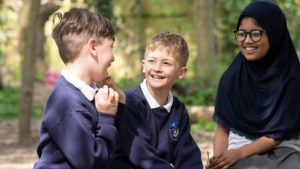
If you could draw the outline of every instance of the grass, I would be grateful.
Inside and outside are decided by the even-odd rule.
[[[0,121],[14,119],[18,118],[19,112],[20,92],[20,88],[16,88],[7,86],[2,90],[0,92]],[[32,113],[33,117],[40,117],[43,111],[43,105],[39,105],[35,104],[34,103]]]
[[[216,127],[216,123],[212,121],[203,119],[204,118],[198,117],[196,121],[192,123],[191,128],[192,131],[204,130],[207,131],[215,131]]]

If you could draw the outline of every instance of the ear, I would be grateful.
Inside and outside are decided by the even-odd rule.
[[[178,79],[183,79],[184,78],[186,74],[188,69],[186,68],[188,67],[181,67],[178,74]]]
[[[142,70],[144,74],[145,72],[145,59],[142,60],[142,65],[143,69]]]
[[[89,53],[93,56],[97,55],[96,54],[96,39],[94,38],[90,38],[88,41],[88,43]]]

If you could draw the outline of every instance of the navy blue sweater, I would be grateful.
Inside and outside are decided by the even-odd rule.
[[[115,126],[115,117],[113,116],[98,113],[94,105],[93,101],[89,101],[81,92],[61,76],[58,80],[55,87],[49,97],[46,104],[44,115],[41,125],[40,136],[40,140],[37,147],[37,152],[40,159],[34,164],[34,169],[46,168],[49,169],[67,169],[71,168],[82,169],[91,169],[95,168],[99,169],[106,168],[110,155],[116,144],[117,130]]]
[[[125,113],[118,117],[120,122],[118,142],[119,146],[115,153],[110,165],[110,169],[135,169],[139,168],[144,169],[203,169],[200,150],[190,134],[190,127],[188,114],[184,104],[175,97],[170,114],[166,109],[162,107],[151,109],[139,86],[136,86],[126,92],[126,113]]]

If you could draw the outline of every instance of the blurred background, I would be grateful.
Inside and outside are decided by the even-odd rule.
[[[64,12],[73,7],[83,7],[102,14],[111,20],[115,26],[117,31],[114,49],[115,61],[110,69],[110,73],[119,87],[125,90],[141,82],[144,77],[141,71],[141,60],[144,53],[145,45],[150,38],[160,31],[170,31],[178,33],[185,37],[189,44],[190,54],[188,65],[189,70],[186,78],[180,81],[174,86],[173,93],[185,102],[191,112],[192,128],[193,132],[202,131],[213,131],[215,126],[210,120],[219,79],[222,74],[238,52],[233,32],[239,15],[242,10],[252,0],[0,0],[0,147],[0,161],[12,160],[16,157],[6,158],[1,154],[8,155],[13,152],[19,155],[27,152],[16,152],[17,148],[26,146],[30,148],[30,153],[34,152],[35,145],[38,137],[39,120],[43,113],[43,106],[48,95],[64,65],[60,59],[57,48],[54,41],[51,37],[52,30],[56,23],[52,15],[57,12]],[[289,29],[299,56],[300,52],[300,0],[277,0],[276,2],[282,9],[286,16]],[[10,150],[8,145],[13,145]]]

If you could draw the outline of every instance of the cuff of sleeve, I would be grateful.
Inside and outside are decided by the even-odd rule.
[[[107,114],[101,113],[99,113],[98,116],[98,123],[101,125],[105,124],[114,125],[115,123],[115,116]]]

